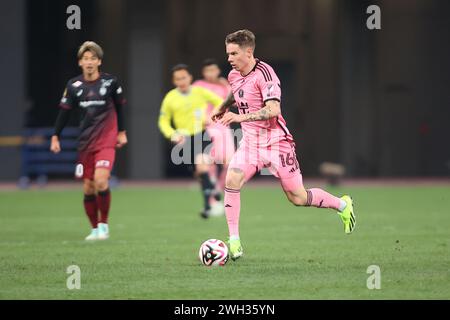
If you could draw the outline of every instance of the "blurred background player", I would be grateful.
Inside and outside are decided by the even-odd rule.
[[[281,86],[280,81],[271,66],[259,60],[254,57],[255,37],[250,30],[239,30],[227,36],[225,41],[228,60],[233,69],[227,76],[233,92],[213,117],[215,121],[219,120],[224,126],[234,122],[240,123],[243,131],[243,137],[240,146],[232,158],[227,175],[224,202],[230,238],[230,254],[233,261],[244,254],[239,235],[240,191],[244,183],[263,167],[267,167],[280,181],[287,198],[296,206],[312,206],[320,208],[331,208],[337,210],[344,224],[344,233],[349,234],[353,231],[355,224],[352,199],[348,196],[338,198],[319,188],[305,190],[295,150],[295,144],[292,136],[286,127],[286,123],[281,114]],[[239,114],[227,112],[227,108],[234,101],[238,107]]]
[[[230,161],[235,149],[233,137],[231,130],[229,126],[225,126],[218,122],[211,121],[211,118],[214,107],[213,105],[209,104],[207,109],[206,130],[212,140],[213,146],[210,156],[211,156],[215,164],[211,166],[211,170],[210,172],[212,179],[217,180],[216,187],[218,191],[223,192],[225,185],[225,179],[229,161]],[[217,62],[215,59],[205,59],[201,71],[203,79],[197,80],[192,85],[202,87],[214,92],[225,100],[231,91],[228,81],[224,78],[220,76],[221,71]]]
[[[122,110],[126,102],[123,96],[123,90],[116,77],[99,71],[103,56],[103,49],[93,41],[85,41],[78,50],[78,63],[82,70],[82,74],[68,81],[63,96],[59,105],[60,109],[55,126],[55,132],[51,139],[51,151],[58,154],[61,149],[59,137],[69,118],[71,110],[75,108],[81,109],[82,115],[80,127],[81,131],[79,138],[79,158],[76,170],[76,177],[84,179],[84,207],[92,227],[92,232],[84,239],[89,240],[103,240],[109,237],[108,217],[111,201],[111,195],[109,187],[110,173],[113,167],[115,158],[115,148],[120,148],[127,143],[127,138],[123,118]]]
[[[178,64],[172,68],[172,80],[175,87],[166,94],[162,102],[159,119],[159,128],[164,136],[177,146],[182,148],[184,164],[194,165],[194,175],[200,182],[204,203],[204,208],[200,213],[203,218],[207,218],[212,215],[216,215],[223,210],[220,193],[216,192],[214,183],[211,179],[209,173],[212,161],[206,150],[210,143],[210,139],[205,131],[208,104],[212,104],[214,108],[218,108],[224,100],[211,91],[197,86],[191,86],[193,78],[187,65],[183,64]],[[212,207],[209,199],[212,195],[216,200]],[[186,152],[190,153],[187,158]]]

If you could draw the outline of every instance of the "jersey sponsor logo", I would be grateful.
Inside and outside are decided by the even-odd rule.
[[[83,84],[82,83],[81,81],[77,81],[73,83],[72,86],[77,88],[78,87]]]
[[[267,96],[267,97],[271,97],[273,94],[273,92],[274,88],[272,84],[269,84],[267,88],[268,89]]]
[[[96,106],[105,105],[106,103],[106,101],[104,100],[93,100],[89,101],[81,101],[79,105],[80,105],[80,107],[86,108],[92,106]]]
[[[96,162],[96,168],[101,167],[109,167],[110,165],[110,161],[106,160],[100,160]]]
[[[83,164],[79,163],[81,164],[77,164],[75,170],[75,177],[78,178],[82,178],[83,176],[84,169]]]

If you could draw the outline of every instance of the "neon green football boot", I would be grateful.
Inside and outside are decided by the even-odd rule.
[[[240,239],[236,239],[230,240],[229,238],[228,242],[229,246],[229,250],[230,256],[232,260],[236,260],[242,256],[243,254],[243,249],[241,244]]]
[[[351,197],[347,195],[345,195],[340,198],[347,203],[346,207],[342,212],[338,212],[343,222],[344,226],[344,230],[346,234],[351,234],[355,228],[356,224],[355,216],[353,208],[353,201]]]

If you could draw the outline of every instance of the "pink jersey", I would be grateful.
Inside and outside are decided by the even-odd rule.
[[[281,101],[281,88],[280,81],[271,66],[257,59],[256,64],[252,71],[247,75],[243,76],[237,71],[233,69],[228,75],[228,79],[240,114],[255,112],[264,107],[266,101],[271,100],[276,100]],[[246,122],[242,122],[241,125],[243,132],[243,138],[249,143],[255,143],[260,146],[268,146],[280,141],[286,141],[293,142],[293,138],[286,126],[286,122],[281,114],[276,117],[266,120]]]
[[[225,99],[230,91],[230,89],[229,85],[225,85],[225,83],[212,83],[208,82],[204,80],[197,80],[192,84],[195,86],[199,86],[207,89],[215,93],[221,97],[223,99]],[[222,78],[224,82],[226,80]]]
[[[214,106],[210,104],[207,110],[207,120],[208,120],[206,129],[213,142],[213,147],[210,154],[217,164],[228,163],[232,156],[235,149],[233,136],[230,128],[218,122],[214,122],[210,120],[214,107]],[[224,78],[222,83],[212,83],[202,80],[198,80],[193,83],[194,86],[202,87],[215,93],[224,99],[227,97],[231,90],[230,86],[227,84]]]
[[[231,91],[230,86],[225,84],[226,83],[225,79],[223,79],[225,83],[213,83],[203,80],[196,80],[192,85],[202,87],[215,93],[223,99],[225,100],[227,97],[230,91]],[[214,107],[210,104],[208,107],[207,111],[208,115],[211,115]]]

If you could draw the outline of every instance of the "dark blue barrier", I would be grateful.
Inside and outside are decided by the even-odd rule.
[[[22,155],[21,176],[19,180],[19,187],[24,188],[28,187],[29,183],[32,178],[36,178],[39,184],[46,184],[49,175],[71,178],[74,174],[75,167],[78,156],[77,151],[77,138],[79,134],[79,128],[75,127],[66,127],[62,132],[60,138],[61,148],[61,152],[57,154],[53,154],[50,150],[50,141],[55,129],[51,127],[42,127],[40,128],[27,128],[23,133]]]

